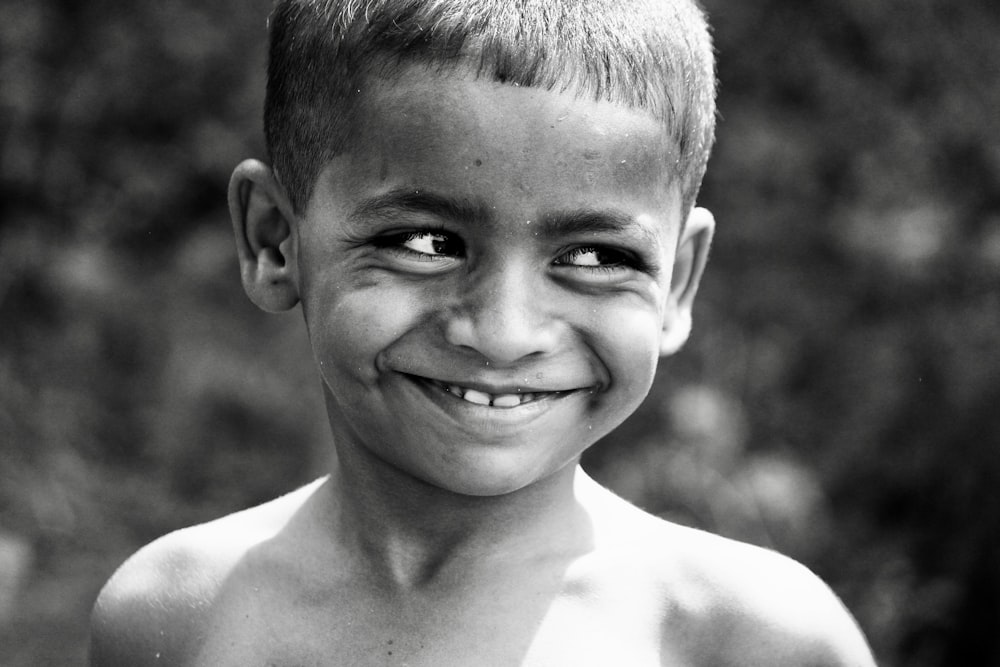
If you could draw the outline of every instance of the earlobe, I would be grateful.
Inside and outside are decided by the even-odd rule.
[[[663,330],[661,336],[661,355],[669,355],[678,351],[686,341],[692,328],[692,312],[694,300],[707,261],[715,225],[714,216],[705,208],[693,208],[682,232],[675,258],[670,290],[664,314]]]
[[[270,167],[257,160],[245,160],[234,169],[229,188],[229,206],[234,230],[243,286],[249,298],[264,311],[273,312],[288,310],[297,304],[299,298],[296,280],[296,265],[295,216],[287,196]]]

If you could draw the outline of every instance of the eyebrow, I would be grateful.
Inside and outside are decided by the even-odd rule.
[[[584,208],[580,209],[547,214],[542,217],[540,228],[545,235],[553,237],[582,234],[622,234],[645,246],[657,249],[661,246],[661,236],[657,230],[649,227],[630,214],[616,209],[599,209]]]
[[[349,216],[355,220],[374,217],[390,220],[401,214],[425,214],[458,222],[479,221],[486,219],[490,216],[486,206],[466,200],[447,197],[413,188],[399,188],[362,200],[355,208]]]

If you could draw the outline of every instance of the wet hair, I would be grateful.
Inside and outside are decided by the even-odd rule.
[[[477,77],[507,84],[564,91],[647,111],[662,121],[676,151],[675,160],[685,213],[694,204],[714,139],[716,82],[710,30],[697,0],[279,0],[269,20],[270,42],[265,118],[265,135],[270,159],[298,214],[305,210],[320,170],[334,157],[350,148],[354,114],[367,78],[400,76],[408,64],[419,63],[443,72],[459,67],[469,68]]]

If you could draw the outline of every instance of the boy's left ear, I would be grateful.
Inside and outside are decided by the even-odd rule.
[[[299,299],[296,258],[297,248],[295,214],[283,187],[269,166],[257,160],[245,160],[236,167],[231,178],[229,190],[229,205],[234,230],[243,286],[250,300],[266,312],[277,312],[287,310],[295,306]]]
[[[674,262],[670,291],[665,309],[660,349],[661,355],[669,355],[678,351],[686,341],[691,331],[693,302],[707,261],[715,226],[714,216],[705,208],[694,208],[690,213],[680,239]]]

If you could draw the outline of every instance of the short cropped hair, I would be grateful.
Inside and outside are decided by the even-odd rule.
[[[421,63],[439,70],[465,66],[479,78],[525,87],[564,90],[650,112],[663,123],[676,151],[676,164],[684,213],[694,204],[714,140],[716,83],[713,47],[707,22],[697,0],[279,0],[269,20],[270,42],[264,131],[271,162],[297,213],[304,212],[320,169],[350,146],[353,116],[367,77],[398,75],[408,63]]]

